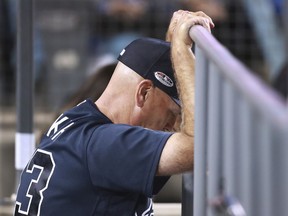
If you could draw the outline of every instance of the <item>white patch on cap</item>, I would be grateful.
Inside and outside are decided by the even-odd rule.
[[[162,72],[157,71],[157,72],[154,73],[155,78],[164,85],[168,87],[172,87],[174,84],[171,78],[164,73]]]
[[[120,54],[122,56],[125,52],[127,50],[123,49]]]

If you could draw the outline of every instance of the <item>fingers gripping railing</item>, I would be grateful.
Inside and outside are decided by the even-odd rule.
[[[288,158],[285,154],[288,150],[288,110],[287,103],[238,60],[209,33],[202,26],[195,26],[189,32],[191,37],[196,44],[196,79],[195,136],[195,154],[194,183],[193,191],[183,190],[182,216],[195,215],[199,216],[210,215],[284,215],[288,210],[288,189],[286,185],[288,180]],[[194,208],[185,198],[192,193],[194,197]]]

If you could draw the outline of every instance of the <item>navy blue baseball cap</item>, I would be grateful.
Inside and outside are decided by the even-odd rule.
[[[162,40],[151,38],[142,38],[132,41],[127,47],[123,49],[118,58],[118,60],[131,69],[137,73],[145,79],[152,80],[153,84],[167,94],[180,106],[180,102],[177,90],[175,78],[171,60],[170,47],[170,43]]]

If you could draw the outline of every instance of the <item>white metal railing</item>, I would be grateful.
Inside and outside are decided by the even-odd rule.
[[[195,26],[190,31],[190,35],[196,44],[196,84],[195,131],[195,158],[194,181],[194,207],[189,210],[188,206],[193,204],[185,202],[185,195],[193,193],[184,189],[182,215],[187,216],[193,214],[199,216],[210,215],[237,215],[258,216],[285,215],[288,210],[288,159],[287,155],[288,149],[288,109],[287,102],[276,93],[238,60],[209,33],[202,26]]]

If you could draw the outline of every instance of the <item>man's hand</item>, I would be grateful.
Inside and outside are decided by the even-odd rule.
[[[172,19],[171,19],[169,27],[166,36],[166,40],[172,43],[173,39],[173,38],[179,40],[183,41],[186,45],[192,46],[192,42],[188,34],[191,27],[195,25],[201,25],[205,28],[210,32],[211,32],[211,26],[213,29],[214,25],[214,24],[211,18],[204,13],[200,11],[198,12],[191,12],[189,11],[179,10],[175,12],[174,13]]]

